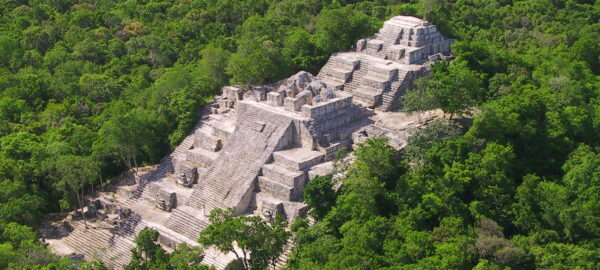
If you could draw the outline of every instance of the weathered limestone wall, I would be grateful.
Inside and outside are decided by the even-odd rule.
[[[391,60],[403,64],[420,64],[428,60],[429,56],[437,54],[449,55],[450,51],[450,47],[454,40],[446,39],[439,33],[436,27],[428,22],[414,17],[406,16],[396,16],[385,22],[383,27],[375,36],[357,41],[357,52],[363,52],[366,54],[380,58]]]
[[[413,80],[425,74],[421,69],[428,69],[432,62],[450,57],[450,48],[454,40],[446,39],[438,32],[436,27],[423,20],[408,16],[396,16],[384,23],[384,27],[373,36],[357,41],[355,52],[343,52],[333,54],[318,75],[328,86],[351,93],[354,97],[353,101],[366,107],[375,108],[381,111],[397,110],[401,107],[401,98],[407,88],[411,88]]]
[[[235,207],[237,215],[246,211],[251,201],[251,196],[255,186],[255,180],[259,173],[261,166],[270,160],[273,151],[283,148],[294,142],[293,127],[292,119],[263,109],[249,102],[240,101],[236,105],[236,110],[238,121],[238,125],[228,142],[224,145],[220,155],[213,163],[205,174],[200,176],[200,179],[187,205],[203,211],[207,214],[214,208],[224,208]]]

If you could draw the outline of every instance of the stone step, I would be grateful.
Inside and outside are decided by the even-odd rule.
[[[139,230],[132,233],[133,237],[125,237],[113,234],[105,229],[100,229],[91,227],[87,229],[83,226],[83,222],[80,221],[71,223],[74,229],[72,233],[65,238],[64,242],[78,252],[84,254],[88,260],[96,258],[103,260],[110,267],[116,269],[121,269],[128,264],[131,258],[131,248],[135,247],[133,239]]]
[[[349,91],[347,92],[353,93],[356,88],[360,87],[361,84],[363,79],[369,71],[369,67],[368,62],[362,62],[359,67],[353,74],[353,76],[351,82],[347,84],[344,88],[344,91]]]
[[[387,80],[392,80],[396,78],[399,72],[397,67],[386,65],[379,64],[375,64],[370,67],[368,76],[369,75],[370,76],[376,77]]]
[[[215,208],[235,207],[236,214],[240,214],[247,209],[251,196],[256,184],[256,180],[260,173],[262,166],[271,159],[272,153],[284,139],[293,121],[288,118],[262,111],[247,110],[240,118],[239,124],[229,142],[225,144],[222,153],[199,182],[186,205],[208,212]],[[268,118],[268,123],[261,122]]]
[[[310,171],[308,171],[308,175],[309,181],[319,176],[324,176],[332,174],[334,171],[334,163],[333,161],[329,161],[312,167]]]
[[[342,68],[348,70],[354,70],[360,64],[360,60],[350,57],[343,55],[333,55],[330,59],[329,61],[333,63],[336,67]]]
[[[291,239],[289,239],[282,253],[278,258],[276,263],[275,264],[275,268],[278,269],[282,269],[287,265],[287,261],[289,257],[289,256],[293,250],[294,246],[294,241]]]
[[[227,265],[232,261],[229,259],[223,257],[225,256],[210,256],[210,254],[205,254],[205,255],[202,261],[202,264],[210,266],[214,266],[216,269],[221,270],[226,269]]]
[[[393,108],[391,108],[395,99],[399,97],[400,93],[405,92],[404,88],[406,75],[408,74],[407,71],[400,70],[398,80],[393,82],[392,83],[390,87],[390,91],[385,93],[384,94],[382,98],[382,104],[380,108],[383,111],[388,111]]]
[[[301,199],[301,197],[293,186],[289,186],[277,181],[264,176],[258,176],[258,185],[260,192],[266,193],[272,196],[282,200],[289,201],[297,201]]]
[[[331,77],[325,77],[321,79],[323,83],[327,85],[328,87],[339,90],[343,90],[344,86],[344,81]]]
[[[322,67],[321,68],[318,74],[317,73],[317,78],[322,79],[325,77],[325,71],[334,67],[334,65],[332,61],[331,60],[327,60],[329,61]]]
[[[160,224],[152,223],[151,227],[159,232],[159,241],[162,246],[169,252],[176,250],[180,244],[184,243],[190,246],[200,246],[196,239],[191,239],[186,236],[172,230],[164,226],[164,224]]]
[[[353,94],[354,94],[353,100],[358,101],[365,103],[368,107],[372,107],[377,105],[381,98],[382,94],[381,92],[371,88],[365,87],[360,87],[355,90]]]
[[[211,166],[213,162],[217,158],[219,154],[215,152],[211,151],[201,148],[196,148],[194,149],[188,150],[188,151],[186,159],[188,161],[193,162],[202,166],[207,167]]]
[[[203,217],[203,213],[198,210],[188,206],[181,206],[173,210],[165,225],[166,227],[180,234],[185,236],[194,241],[198,241],[199,234],[202,230],[208,226],[208,224],[205,220],[198,219]]]
[[[383,91],[389,87],[391,83],[390,79],[372,76],[369,74],[363,78],[361,85],[364,87],[367,87],[382,91]]]
[[[334,67],[324,70],[324,75],[328,77],[334,78],[343,82],[347,82],[352,75],[353,70],[349,70],[345,69],[342,67]]]
[[[256,193],[256,194],[257,211],[261,211],[260,210],[263,204],[267,204],[272,205],[282,204],[285,215],[288,221],[292,223],[295,218],[305,216],[309,208],[304,203],[300,202],[294,202],[283,200],[269,194],[262,192]],[[259,215],[261,213],[255,213]]]
[[[228,118],[222,115],[212,114],[210,116],[210,120],[207,121],[206,124],[212,127],[212,133],[211,135],[221,139],[227,141],[235,129],[235,124]]]
[[[303,171],[313,166],[323,162],[324,158],[324,153],[317,151],[313,151],[308,149],[298,148],[293,149],[273,152],[273,156],[275,163],[279,164],[286,167],[291,170]]]
[[[201,128],[203,125],[201,121],[200,121],[192,131],[186,137],[175,149],[171,155],[171,156],[175,158],[180,157],[184,157],[187,153],[187,151],[191,149],[193,145],[195,138],[195,134],[196,130]]]
[[[212,128],[210,131],[202,132],[197,132],[195,135],[194,145],[193,143],[194,148],[201,148],[209,151],[216,152],[220,150],[222,146],[222,141],[221,139],[217,137],[212,135]]]
[[[306,173],[302,171],[294,170],[289,169],[284,166],[286,165],[280,165],[276,163],[269,163],[271,164],[266,164],[262,166],[262,175],[282,183],[288,186],[299,188],[304,186],[306,182]]]

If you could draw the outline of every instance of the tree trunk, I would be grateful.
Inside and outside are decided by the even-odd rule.
[[[247,270],[249,268],[247,268],[244,260],[240,258],[240,257],[236,251],[235,250],[235,246],[232,250],[232,251],[236,257],[238,261],[242,263],[242,266],[245,267],[243,268]]]
[[[86,229],[88,228],[84,212],[83,211],[83,207],[82,198],[80,198],[79,192],[76,190],[75,189],[76,196],[78,201],[79,207],[84,223],[84,225]],[[81,196],[83,196],[83,187],[82,190],[82,194]]]
[[[247,260],[247,252],[243,249],[242,248],[243,256],[243,260],[242,258],[243,264],[245,269],[250,269],[249,264]]]
[[[450,113],[449,120],[452,120],[453,116],[454,113]]]
[[[137,172],[138,168],[137,159],[136,160],[135,150],[134,153],[132,155],[133,162],[135,167],[134,168],[135,174],[137,177]]]

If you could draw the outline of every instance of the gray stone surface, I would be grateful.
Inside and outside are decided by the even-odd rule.
[[[292,123],[290,119],[257,108],[242,102],[237,102],[236,109],[239,117],[245,120],[239,121],[238,126],[216,160],[210,167],[196,188],[187,205],[202,210],[206,213],[215,208],[223,208],[234,207],[239,215],[247,209],[250,203],[254,182],[263,164],[269,160],[272,152],[279,147],[285,147],[280,143],[289,131]]]
[[[191,187],[195,184],[197,183],[198,177],[198,168],[194,163],[187,161],[185,161],[181,163],[180,164],[176,170],[176,179],[178,184],[184,187],[190,188]]]
[[[356,41],[356,52],[346,52],[333,54],[327,63],[320,71],[318,75],[328,86],[351,93],[354,97],[353,102],[383,111],[389,111],[401,108],[401,98],[407,88],[412,87],[413,80],[428,73],[430,64],[435,61],[450,57],[450,47],[454,40],[446,39],[437,31],[436,27],[423,20],[408,16],[396,16],[385,22],[383,27],[374,36]]]
[[[153,201],[155,206],[160,209],[164,211],[170,212],[173,208],[177,206],[177,198],[176,193],[163,190],[160,185],[153,183],[150,186],[150,197]]]
[[[335,154],[344,147],[350,150],[357,144],[371,137],[387,137],[392,146],[399,149],[405,146],[407,138],[437,114],[429,114],[419,118],[396,112],[386,112],[400,107],[402,95],[414,79],[427,73],[430,62],[448,57],[451,41],[443,38],[431,24],[412,17],[399,16],[391,18],[375,36],[357,41],[357,51],[333,54],[318,76],[302,71],[286,79],[269,85],[247,88],[228,86],[223,88],[223,93],[205,108],[201,119],[193,130],[173,152],[147,173],[133,178],[136,185],[116,187],[116,194],[103,194],[102,207],[95,204],[87,207],[87,213],[101,217],[88,232],[78,220],[69,221],[73,226],[73,232],[63,240],[50,242],[55,249],[84,254],[86,258],[99,257],[116,269],[122,269],[128,262],[135,234],[148,226],[160,232],[160,241],[167,250],[172,250],[179,242],[197,246],[197,239],[201,231],[208,226],[207,215],[215,208],[235,208],[235,215],[249,214],[260,216],[270,222],[279,214],[291,221],[307,212],[302,196],[307,183],[315,176],[333,174],[337,177],[343,177],[343,173],[334,167]],[[233,255],[207,250],[204,262],[222,269],[233,259]]]

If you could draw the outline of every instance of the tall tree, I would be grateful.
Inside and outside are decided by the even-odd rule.
[[[307,205],[310,209],[309,215],[318,220],[322,219],[331,209],[335,203],[336,197],[336,191],[334,190],[332,178],[329,174],[328,176],[318,176],[312,179],[307,185],[304,191],[304,200]]]
[[[223,252],[233,252],[242,265],[244,269],[263,269],[276,264],[285,247],[291,234],[285,230],[286,224],[279,215],[271,225],[261,218],[256,216],[243,216],[233,217],[233,209],[224,210],[216,209],[211,212],[209,219],[211,224],[204,230],[200,234],[199,242],[206,246],[213,246]],[[236,251],[236,247],[241,251],[241,255]]]
[[[124,268],[127,270],[140,270],[161,269],[166,270],[171,269],[169,263],[169,256],[163,248],[157,243],[159,235],[158,231],[151,229],[144,229],[135,238],[136,247],[132,251],[132,261]]]
[[[92,157],[86,156],[64,155],[57,158],[54,164],[54,169],[59,181],[55,184],[57,189],[62,191],[67,195],[70,193],[74,193],[86,227],[87,227],[86,219],[83,210],[83,204],[84,188],[89,185],[96,182],[99,179],[100,173],[98,164]]]
[[[469,113],[472,107],[482,102],[485,98],[482,86],[482,82],[477,73],[467,67],[466,62],[457,60],[450,63],[444,62],[439,62],[433,65],[430,76],[416,81],[416,88],[408,92],[404,103],[405,109],[409,112],[417,112],[436,108],[440,108],[446,113],[450,114],[450,119],[456,114]]]

